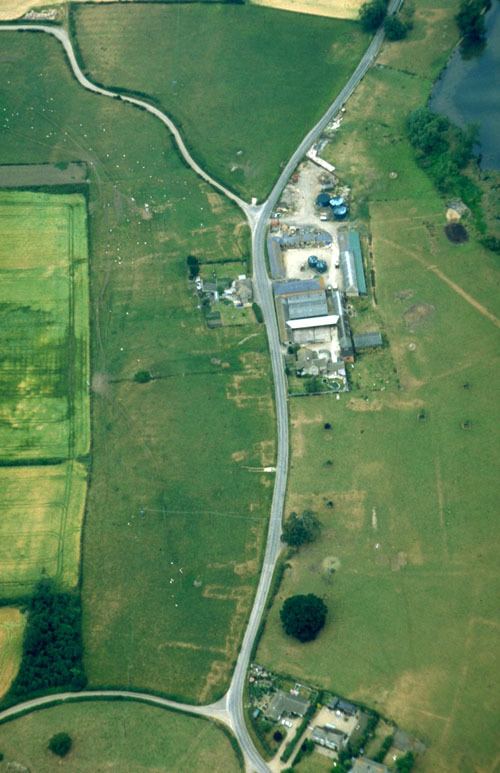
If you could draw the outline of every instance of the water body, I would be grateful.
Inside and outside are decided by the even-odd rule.
[[[464,60],[459,48],[454,52],[446,69],[432,92],[430,104],[431,109],[445,115],[454,123],[462,127],[468,124],[479,124],[479,137],[481,157],[481,168],[486,169],[500,169],[500,2],[493,0],[492,8],[486,13],[485,22],[487,35],[485,47],[478,56]]]

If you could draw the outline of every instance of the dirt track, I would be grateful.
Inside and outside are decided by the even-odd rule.
[[[32,8],[35,9],[41,6],[56,5],[66,1],[64,0],[1,0],[0,7],[0,21],[10,20],[14,20],[19,18]],[[92,2],[104,2],[105,0],[94,0]],[[81,2],[85,0],[73,0],[76,2]],[[113,2],[116,0],[107,0],[105,2]]]

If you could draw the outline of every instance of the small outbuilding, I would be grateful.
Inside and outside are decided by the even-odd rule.
[[[353,343],[356,351],[366,349],[379,348],[383,346],[383,339],[380,332],[368,332],[366,333],[353,335]]]

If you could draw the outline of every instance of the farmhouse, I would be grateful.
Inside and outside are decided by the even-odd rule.
[[[296,696],[284,692],[280,690],[275,693],[267,711],[266,716],[273,721],[279,721],[283,716],[288,715],[303,717],[309,709],[310,705],[308,701]]]
[[[311,739],[314,743],[324,747],[333,751],[339,751],[344,748],[347,741],[347,737],[345,733],[327,726],[321,727],[316,726],[313,730],[311,735]]]

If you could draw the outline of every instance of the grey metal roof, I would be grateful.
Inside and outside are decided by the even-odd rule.
[[[359,295],[359,290],[356,270],[354,253],[347,249],[340,252],[340,261],[343,278],[344,290],[347,295]]]
[[[283,714],[292,714],[303,717],[309,708],[310,704],[309,702],[297,696],[291,695],[279,690],[273,697],[266,715],[271,719],[278,721]]]
[[[275,295],[284,295],[282,296],[321,290],[321,282],[317,279],[308,279],[306,280],[291,280],[279,282],[275,282],[273,285]]]
[[[287,301],[288,319],[293,320],[298,319],[302,319],[311,317],[324,316],[328,314],[328,309],[325,292],[323,291],[316,291],[293,296],[289,297]]]
[[[353,341],[355,349],[374,348],[383,346],[383,340],[382,336],[380,332],[368,332],[366,333],[353,335]]]
[[[357,231],[351,228],[348,233],[348,242],[350,251],[353,253],[358,290],[360,295],[367,295],[367,290],[366,281],[363,263],[360,239]]]
[[[269,259],[271,277],[274,279],[284,279],[286,275],[281,249],[280,242],[278,237],[268,236],[267,241],[267,248]]]
[[[334,290],[332,293],[332,298],[334,309],[334,311],[338,316],[337,328],[341,353],[344,357],[352,356],[354,354],[354,350],[351,335],[350,327],[347,315],[345,313],[342,297],[339,290]]]

